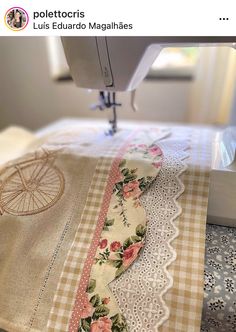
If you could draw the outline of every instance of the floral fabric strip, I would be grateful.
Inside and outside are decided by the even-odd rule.
[[[108,180],[108,186],[104,195],[104,202],[110,201],[102,226],[96,252],[93,257],[93,250],[90,250],[84,267],[77,292],[77,296],[69,326],[69,331],[89,332],[104,331],[128,331],[128,325],[108,287],[109,283],[124,272],[134,261],[144,245],[146,228],[146,215],[140,201],[140,196],[150,185],[156,177],[160,170],[163,156],[160,147],[144,132],[140,132],[126,148],[123,155],[115,159],[111,168],[111,177],[114,181]],[[98,237],[100,224],[96,228],[93,242],[90,249],[96,244]],[[76,326],[77,321],[80,326]],[[117,165],[114,169],[113,165]],[[102,205],[102,209],[106,208]]]

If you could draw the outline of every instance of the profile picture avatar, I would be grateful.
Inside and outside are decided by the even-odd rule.
[[[14,31],[17,31],[22,30],[27,26],[29,18],[27,13],[23,8],[19,7],[12,7],[6,12],[5,17],[5,23],[8,28]]]

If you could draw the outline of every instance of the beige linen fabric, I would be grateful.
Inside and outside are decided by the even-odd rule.
[[[0,219],[0,259],[1,263],[0,282],[0,323],[3,328],[12,330],[7,321],[14,323],[16,331],[27,331],[31,326],[38,330],[43,330],[47,320],[47,316],[51,306],[53,297],[64,260],[70,243],[73,239],[74,233],[85,202],[93,173],[97,162],[96,158],[79,157],[64,152],[57,155],[55,164],[63,173],[65,180],[65,186],[61,197],[53,206],[38,214],[32,214],[25,216],[15,216],[3,213]]]

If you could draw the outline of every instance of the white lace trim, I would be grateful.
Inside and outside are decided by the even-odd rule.
[[[147,192],[141,197],[141,201],[146,210],[148,221],[148,226],[145,246],[141,255],[129,269],[117,279],[110,284],[111,291],[112,291],[122,312],[127,320],[131,332],[149,332],[158,331],[158,327],[169,318],[169,310],[163,298],[163,296],[173,284],[172,277],[166,268],[176,259],[176,253],[171,243],[178,235],[178,230],[173,221],[181,214],[181,207],[177,201],[178,197],[184,192],[184,186],[179,176],[185,171],[187,167],[183,160],[187,157],[186,150],[188,146],[185,140],[175,140],[171,138],[158,143],[164,154],[164,159],[162,168],[156,180]]]

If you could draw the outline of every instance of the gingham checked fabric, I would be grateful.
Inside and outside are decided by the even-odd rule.
[[[203,293],[203,282],[205,239],[205,230],[207,211],[209,179],[209,173],[211,162],[211,158],[212,140],[214,132],[209,129],[200,128],[198,129],[193,129],[191,137],[190,150],[190,156],[187,161],[188,167],[187,171],[182,175],[182,180],[185,186],[185,190],[183,194],[179,199],[182,209],[182,215],[176,220],[176,224],[179,229],[179,236],[174,240],[172,244],[177,253],[177,259],[170,265],[169,270],[173,277],[173,286],[166,294],[164,298],[170,311],[169,319],[159,328],[159,332],[199,332],[200,330]]]
[[[80,275],[83,267],[94,231],[96,224],[93,220],[97,220],[110,169],[113,159],[111,158],[104,157],[99,159],[96,168],[88,194],[86,203],[76,235],[76,236],[66,259],[54,299],[48,322],[47,329],[49,331],[67,331],[74,303]],[[112,155],[119,148],[121,143],[118,144],[109,149],[106,153],[107,156]]]

